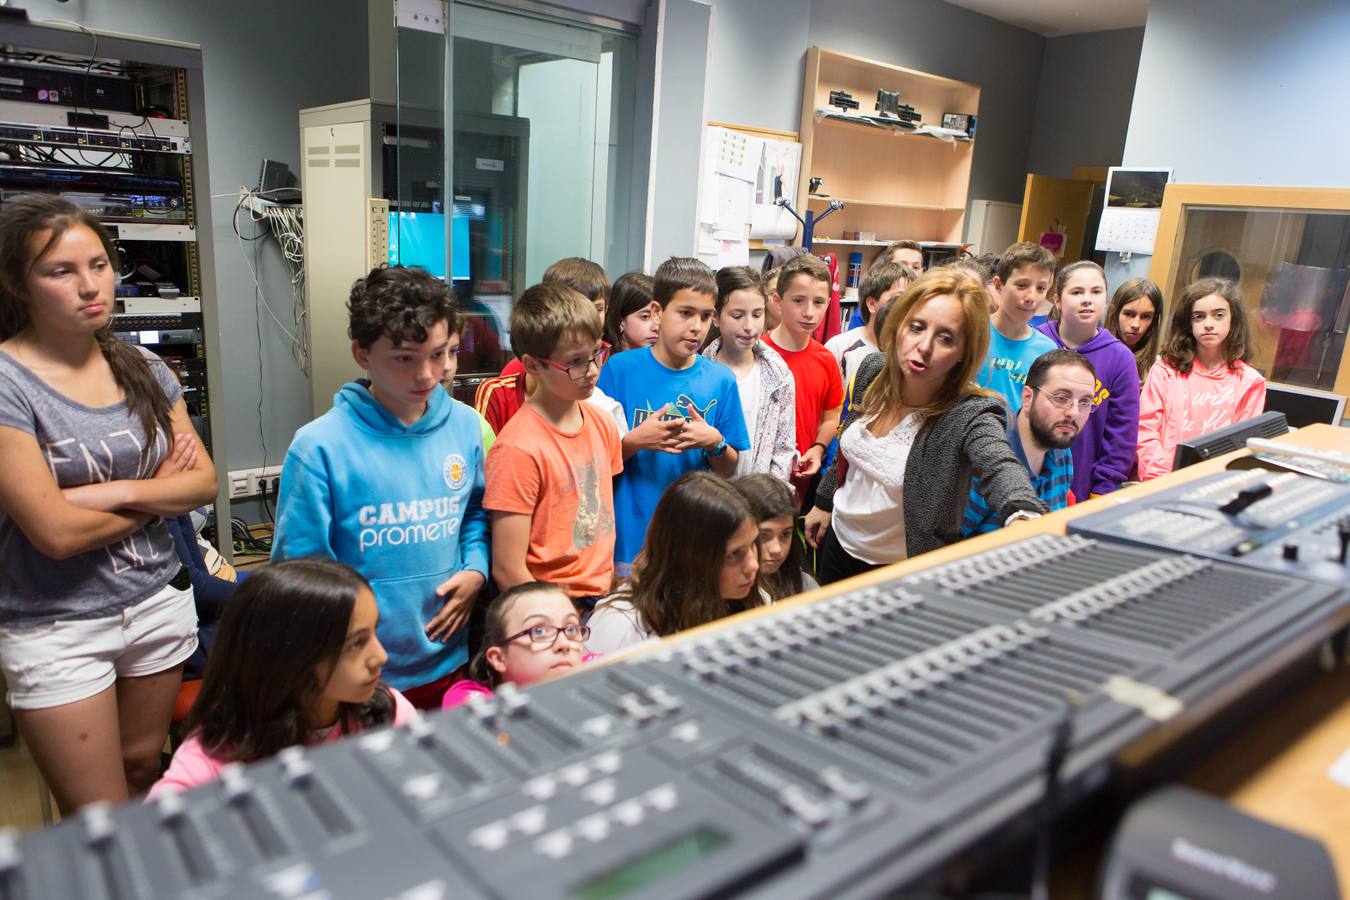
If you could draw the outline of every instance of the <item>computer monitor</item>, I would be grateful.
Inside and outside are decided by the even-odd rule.
[[[446,216],[442,213],[407,211],[391,211],[388,215],[388,261],[390,265],[420,266],[438,278],[446,278],[445,225]],[[453,256],[453,270],[450,275],[453,280],[468,280],[470,276],[469,247],[469,219],[457,210],[451,217]]]
[[[1347,400],[1346,396],[1320,390],[1298,386],[1267,382],[1265,412],[1283,412],[1291,428],[1298,428],[1317,423],[1339,425],[1344,415]]]
[[[1247,440],[1252,437],[1273,438],[1286,434],[1289,430],[1285,414],[1278,412],[1267,412],[1258,416],[1179,443],[1176,449],[1173,466],[1174,470],[1227,453],[1245,448]]]

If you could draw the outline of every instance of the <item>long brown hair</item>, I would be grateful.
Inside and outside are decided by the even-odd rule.
[[[1248,362],[1253,354],[1242,296],[1238,285],[1233,281],[1217,278],[1203,278],[1187,286],[1173,306],[1167,339],[1161,353],[1162,359],[1181,374],[1189,374],[1195,360],[1197,346],[1191,321],[1194,306],[1200,300],[1211,295],[1218,295],[1228,302],[1230,313],[1230,330],[1222,345],[1224,360],[1229,369],[1236,368],[1237,361]]]
[[[357,596],[370,585],[358,572],[335,560],[315,557],[287,560],[261,569],[242,582],[224,608],[199,694],[189,714],[184,733],[195,734],[211,754],[244,763],[265,759],[289,746],[305,743],[311,735],[305,712],[321,696],[325,686],[319,671],[332,668],[341,657]],[[364,730],[393,722],[396,704],[388,687],[380,683],[372,697],[362,704],[339,704],[339,723],[344,731]]]
[[[894,351],[899,334],[920,307],[933,297],[949,295],[954,297],[961,303],[965,344],[963,356],[931,403],[920,411],[927,416],[942,415],[967,396],[993,396],[990,392],[976,385],[974,380],[986,357],[989,345],[989,298],[984,286],[967,272],[948,268],[937,268],[921,275],[893,304],[886,316],[878,337],[880,349],[884,356],[883,368],[864,393],[862,417],[868,420],[900,406],[904,375]]]
[[[662,495],[651,518],[644,545],[633,564],[632,575],[622,592],[628,595],[645,628],[652,634],[665,636],[722,618],[730,612],[727,602],[720,594],[719,579],[727,543],[746,521],[757,522],[745,497],[726,480],[705,470],[686,473],[670,485]],[[759,578],[743,602],[747,608],[761,605]]]
[[[652,277],[640,271],[630,271],[622,275],[614,281],[609,301],[606,308],[605,329],[605,340],[611,344],[611,353],[616,354],[623,351],[623,337],[620,326],[625,318],[650,306],[654,299],[653,294],[654,286]]]
[[[766,473],[753,473],[736,477],[731,483],[745,496],[759,526],[767,520],[785,517],[794,522],[799,510],[793,490],[781,479]],[[765,588],[775,600],[783,599],[803,592],[803,550],[800,541],[794,531],[787,555],[778,571],[771,575],[764,574],[762,569],[759,577]]]
[[[5,202],[0,211],[0,341],[7,340],[29,328],[31,323],[27,297],[27,280],[34,267],[66,232],[81,226],[90,229],[100,241],[114,270],[120,265],[117,251],[110,237],[99,221],[74,203],[56,195],[29,194]],[[167,396],[151,370],[149,362],[136,347],[117,339],[111,331],[111,320],[94,336],[131,413],[139,419],[146,436],[152,443],[157,430],[162,431],[167,439],[171,436],[170,404]],[[49,232],[45,242],[36,253],[30,253],[30,241],[43,232]]]
[[[1157,284],[1146,278],[1136,278],[1123,283],[1114,293],[1105,317],[1105,328],[1124,343],[1119,323],[1120,314],[1124,307],[1141,298],[1147,298],[1154,307],[1154,318],[1150,326],[1132,350],[1141,381],[1145,376],[1158,354],[1163,330],[1164,303],[1162,293]]]

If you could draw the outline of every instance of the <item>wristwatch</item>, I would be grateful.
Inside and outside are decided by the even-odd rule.
[[[705,455],[710,458],[716,458],[722,456],[725,452],[728,446],[726,440],[722,438],[714,447],[705,450]]]

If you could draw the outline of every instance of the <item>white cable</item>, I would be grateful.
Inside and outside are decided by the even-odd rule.
[[[293,342],[297,341],[296,335],[289,331],[275,314],[267,300],[258,278],[257,273],[248,258],[248,254],[241,233],[235,228],[238,243],[247,268],[255,285],[264,307],[279,329]],[[236,217],[242,206],[236,208],[234,213]]]
[[[309,373],[309,355],[307,337],[304,327],[308,313],[305,300],[303,258],[303,229],[300,216],[294,207],[259,203],[258,192],[241,187],[236,195],[238,202],[234,211],[235,221],[240,209],[248,209],[250,219],[257,225],[264,225],[277,241],[287,267],[291,273],[294,331],[283,325],[263,293],[257,274],[249,260],[242,236],[235,227],[242,255],[258,290],[259,296],[270,317],[290,340],[291,355],[303,372]]]

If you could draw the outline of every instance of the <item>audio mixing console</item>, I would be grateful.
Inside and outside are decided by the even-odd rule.
[[[1347,594],[1337,586],[1227,562],[1076,537],[1041,536],[823,600],[759,612],[524,692],[505,686],[490,700],[330,745],[289,751],[255,767],[233,767],[215,784],[145,805],[91,808],[44,832],[0,838],[0,898],[407,898],[608,898],[877,896],[935,879],[950,860],[988,837],[1025,825],[1043,789],[1041,774],[1054,727],[1075,698],[1073,748],[1062,771],[1065,796],[1083,796],[1109,777],[1111,755],[1169,720],[1175,724],[1239,690],[1273,648],[1310,644],[1346,620]]]

